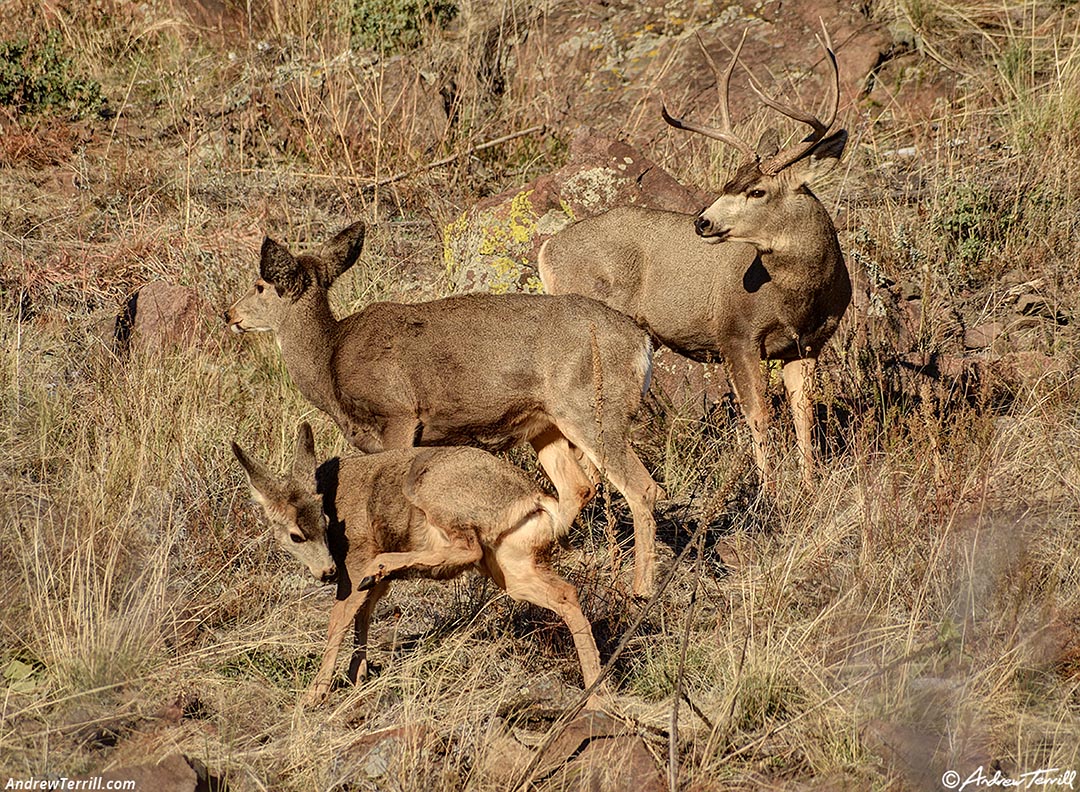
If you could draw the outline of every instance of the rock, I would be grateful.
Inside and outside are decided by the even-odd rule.
[[[134,782],[134,789],[154,790],[154,792],[207,792],[226,789],[222,782],[209,774],[205,766],[200,761],[190,759],[180,754],[173,754],[154,764],[147,764],[112,770],[98,774],[102,780],[101,789],[108,788],[110,782],[124,781]],[[99,776],[89,776],[85,778],[95,778]]]
[[[1055,387],[1070,375],[1069,367],[1061,357],[1030,351],[1019,351],[1006,353],[990,361],[987,365],[988,372],[999,387],[1015,390],[1035,388],[1044,382]]]
[[[145,350],[161,349],[189,344],[195,339],[198,331],[201,308],[198,296],[193,289],[158,280],[148,283],[138,290],[129,300],[123,313],[115,320],[114,347],[118,353],[126,352],[133,343]]]
[[[519,291],[536,292],[543,290],[535,270],[536,255],[542,242],[573,222],[621,205],[634,204],[673,211],[694,212],[709,201],[706,194],[684,186],[631,146],[582,128],[572,137],[568,164],[554,172],[540,177],[521,188],[481,201],[444,229],[444,259],[453,287],[458,291],[485,291],[500,293]]]
[[[585,711],[569,724],[549,748],[538,766],[537,777],[547,779],[539,788],[543,790],[558,790],[568,792],[601,792],[628,790],[635,792],[664,792],[667,788],[665,781],[645,743],[633,729],[619,722],[602,712]]]
[[[1002,322],[987,322],[972,328],[965,330],[963,338],[965,348],[970,350],[983,349],[991,346],[994,342],[1002,333],[1004,328]]]
[[[852,4],[826,0],[786,3],[775,0],[735,5],[724,0],[675,0],[658,6],[593,1],[552,5],[511,49],[510,63],[531,65],[513,75],[522,95],[536,97],[537,103],[565,116],[570,123],[585,121],[607,135],[617,135],[632,127],[634,141],[650,142],[667,129],[658,109],[663,96],[674,113],[707,124],[717,117],[715,79],[694,38],[698,36],[722,69],[745,26],[749,30],[741,61],[775,96],[779,91],[769,75],[814,73],[810,84],[801,86],[803,98],[818,96],[827,71],[819,65],[823,54],[814,37],[820,34],[819,18],[825,21],[837,52],[843,101],[863,95],[891,42],[878,25],[869,25]],[[731,84],[731,104],[736,124],[763,105],[750,89],[745,73],[737,73]],[[770,111],[770,123],[789,123]]]
[[[435,738],[434,733],[424,725],[411,725],[390,728],[362,736],[347,750],[348,758],[358,774],[372,781],[383,778],[393,771],[394,766],[405,752],[418,750]]]
[[[434,150],[447,135],[448,119],[443,97],[433,75],[421,70],[408,56],[395,56],[382,63],[376,68],[363,72],[359,84],[363,99],[361,107],[374,109],[372,114],[360,113],[360,117],[377,126],[380,145],[421,157]]]
[[[666,348],[660,348],[654,354],[651,393],[659,396],[670,403],[676,410],[689,409],[696,415],[707,415],[711,405],[716,404],[733,392],[723,367],[719,364],[703,364],[688,359]]]
[[[1030,293],[1019,296],[1014,311],[1021,316],[1030,317],[1035,317],[1052,321],[1060,325],[1064,325],[1068,323],[1067,317],[1049,304],[1045,298],[1037,294]]]

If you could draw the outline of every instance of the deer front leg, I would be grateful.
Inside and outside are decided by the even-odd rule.
[[[405,570],[413,570],[427,577],[452,575],[480,561],[484,554],[475,533],[467,530],[453,532],[449,536],[429,523],[429,529],[442,536],[444,545],[421,551],[387,552],[376,555],[365,567],[363,576],[355,588],[359,591],[373,589],[392,579],[395,573]]]
[[[817,362],[813,357],[786,362],[782,369],[782,377],[789,399],[790,408],[793,415],[803,480],[804,485],[809,486],[813,483],[814,458],[812,440],[812,430],[814,419],[813,406],[810,398],[808,386]]]
[[[367,650],[368,631],[371,616],[378,601],[382,598],[389,588],[389,582],[383,582],[373,587],[369,592],[368,596],[356,614],[354,622],[354,649],[349,668],[348,675],[349,681],[355,685],[359,680],[366,679],[368,673]]]
[[[772,472],[768,457],[766,443],[768,424],[768,412],[765,402],[765,390],[759,355],[754,352],[746,351],[740,354],[731,356],[727,362],[733,386],[743,412],[750,426],[756,462],[762,478],[763,485],[769,488],[773,487]]]
[[[329,693],[338,654],[343,639],[358,610],[363,606],[369,596],[368,591],[353,591],[348,597],[335,603],[331,613],[327,644],[321,665],[311,686],[301,701],[301,707],[319,705]]]

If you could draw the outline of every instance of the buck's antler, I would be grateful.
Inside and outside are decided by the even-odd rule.
[[[720,102],[721,122],[722,126],[718,128],[704,126],[686,122],[669,114],[662,102],[662,116],[667,123],[676,128],[701,134],[713,139],[729,144],[756,160],[757,156],[753,146],[735,134],[731,123],[729,103],[729,86],[732,73],[737,62],[748,31],[744,29],[742,37],[726,70],[721,74],[715,62],[705,47],[699,35],[697,41],[716,78]]]
[[[781,103],[767,96],[752,83],[750,87],[764,104],[788,117],[812,127],[811,133],[796,145],[781,151],[759,165],[761,172],[773,176],[807,155],[828,133],[836,118],[839,102],[839,77],[837,63],[827,29],[822,21],[824,39],[819,41],[825,50],[828,62],[831,66],[833,82],[833,102],[827,121],[822,121],[805,111]]]
[[[822,121],[808,112],[782,103],[767,96],[751,82],[750,87],[765,105],[796,121],[810,125],[813,131],[795,146],[778,152],[766,160],[759,162],[759,167],[763,174],[774,175],[806,156],[828,133],[836,118],[839,102],[839,77],[837,64],[827,29],[821,23],[825,39],[821,41],[832,69],[833,85],[833,102],[827,121]],[[662,116],[667,123],[676,128],[701,134],[731,145],[752,158],[759,159],[758,154],[750,144],[735,134],[730,116],[729,93],[730,79],[742,49],[747,33],[746,28],[726,70],[722,74],[698,35],[698,43],[716,79],[720,101],[721,126],[717,128],[690,123],[669,114],[662,103]]]

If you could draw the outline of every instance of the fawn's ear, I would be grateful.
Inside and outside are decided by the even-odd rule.
[[[277,478],[271,474],[263,464],[249,457],[234,440],[231,445],[234,454],[247,474],[253,497],[266,509],[275,508],[280,497],[280,487]]]
[[[310,284],[310,275],[300,263],[285,247],[267,236],[262,245],[260,259],[260,277],[275,286],[279,296],[288,296],[294,300],[304,293]]]
[[[317,464],[315,454],[313,432],[309,423],[304,422],[299,426],[292,470],[292,477],[310,491],[315,486],[314,482]]]
[[[323,245],[317,255],[320,261],[319,272],[320,284],[326,288],[330,287],[336,279],[355,264],[363,248],[366,230],[366,226],[362,221],[358,221],[339,232],[335,237]]]

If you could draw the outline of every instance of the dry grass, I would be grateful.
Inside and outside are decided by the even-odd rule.
[[[505,66],[504,46],[536,16],[522,4],[468,4],[456,30],[395,62],[348,50],[341,1],[272,2],[251,18],[237,5],[242,31],[221,39],[161,5],[112,2],[15,4],[3,13],[23,31],[60,30],[77,67],[102,83],[116,116],[94,122],[0,118],[0,413],[0,672],[0,777],[90,772],[182,752],[201,759],[233,789],[487,789],[500,784],[499,718],[524,732],[541,731],[574,697],[578,673],[569,638],[553,616],[510,603],[481,581],[401,584],[376,613],[373,645],[380,673],[360,688],[335,690],[325,710],[294,709],[319,660],[331,597],[270,545],[227,448],[233,436],[283,467],[298,421],[312,420],[323,455],[346,450],[335,429],[292,388],[270,339],[225,338],[216,315],[249,281],[264,230],[297,244],[315,243],[357,215],[373,226],[361,265],[334,290],[340,312],[380,298],[417,299],[442,293],[440,228],[478,198],[558,165],[562,141],[522,140],[386,186],[374,182],[557,115],[552,97],[491,93],[492,64]],[[1041,324],[1037,349],[1054,362],[1042,377],[997,390],[903,389],[886,365],[891,354],[955,352],[957,313],[974,325],[1030,290],[1067,312],[1079,305],[1080,89],[1074,8],[922,1],[873,4],[880,22],[913,28],[921,52],[893,77],[897,92],[942,67],[963,79],[958,101],[920,115],[900,101],[860,106],[845,170],[827,192],[853,272],[869,287],[870,303],[855,306],[820,378],[825,462],[814,491],[800,490],[792,457],[776,494],[759,493],[747,458],[747,430],[721,406],[706,422],[693,408],[658,407],[641,431],[642,455],[673,498],[661,536],[678,549],[696,520],[712,521],[684,673],[689,706],[680,709],[680,778],[693,789],[929,789],[945,769],[997,763],[1007,772],[1080,767],[1080,383],[1073,325]],[[662,756],[694,567],[685,567],[616,668],[614,711],[641,724]],[[110,324],[132,290],[157,277],[196,288],[206,310],[194,345],[114,352]],[[605,657],[637,612],[626,596],[628,569],[611,575],[607,509],[597,505],[560,563],[578,585]],[[417,69],[456,76],[455,125],[392,99]],[[715,148],[660,141],[652,155],[690,183],[715,162]],[[922,319],[902,334],[891,324],[890,285],[911,283],[921,292]],[[380,772],[367,752],[375,733],[396,729]],[[786,426],[776,426],[778,446],[795,448]]]

